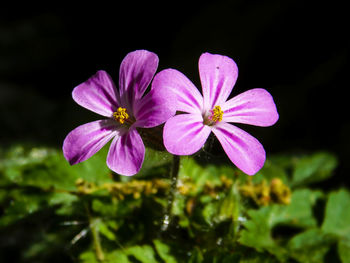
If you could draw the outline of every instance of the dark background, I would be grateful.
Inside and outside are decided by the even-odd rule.
[[[239,67],[239,76],[231,97],[252,88],[265,88],[273,95],[280,115],[279,123],[269,128],[243,127],[262,142],[268,155],[278,153],[304,153],[321,150],[331,151],[339,157],[340,165],[331,185],[338,186],[346,183],[350,152],[350,123],[346,110],[348,106],[348,43],[347,8],[338,1],[254,1],[237,1],[165,2],[161,5],[134,2],[121,4],[106,4],[101,2],[76,6],[65,4],[54,6],[43,5],[39,7],[29,6],[1,7],[0,15],[0,146],[6,147],[14,143],[30,142],[34,144],[61,147],[65,135],[77,126],[99,117],[75,104],[71,97],[71,90],[100,69],[107,70],[117,83],[120,62],[128,52],[138,49],[146,49],[157,53],[160,59],[159,70],[170,67],[180,70],[200,88],[197,64],[201,53],[208,52],[226,55],[234,59]]]

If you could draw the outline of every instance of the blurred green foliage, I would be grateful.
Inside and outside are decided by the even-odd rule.
[[[327,192],[320,187],[320,182],[329,179],[337,166],[337,159],[332,153],[320,152],[303,156],[281,155],[271,156],[259,173],[252,177],[247,176],[231,165],[200,164],[192,157],[182,157],[175,190],[171,189],[172,183],[170,176],[172,157],[168,154],[147,149],[145,162],[140,173],[133,177],[118,176],[108,169],[105,162],[107,147],[85,162],[72,167],[67,163],[60,150],[26,145],[16,145],[0,151],[0,262],[77,262],[86,263],[109,262],[140,262],[144,263],[159,262],[171,263],[178,262],[235,262],[239,263],[268,262],[350,262],[350,192],[345,189],[338,189]],[[175,195],[169,200],[169,194]]]

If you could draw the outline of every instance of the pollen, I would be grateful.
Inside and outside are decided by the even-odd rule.
[[[116,112],[113,113],[113,116],[115,120],[120,122],[121,124],[125,124],[124,123],[129,117],[128,113],[127,113],[125,108],[119,107]]]
[[[215,106],[213,110],[211,110],[212,115],[211,113],[210,119],[214,122],[218,122],[222,121],[223,115],[224,112],[222,111],[220,106]]]

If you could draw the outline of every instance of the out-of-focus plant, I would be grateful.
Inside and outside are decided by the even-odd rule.
[[[350,234],[349,230],[350,214],[350,192],[344,188],[327,192],[318,187],[320,182],[329,179],[337,165],[335,155],[325,152],[297,156],[285,155],[271,156],[260,171],[254,177],[249,177],[230,165],[204,164],[195,158],[187,157],[181,160],[176,186],[174,190],[169,176],[172,161],[169,154],[147,149],[144,164],[138,176],[125,177],[112,173],[105,165],[106,149],[85,162],[72,167],[66,162],[60,151],[44,147],[33,147],[17,145],[1,151],[0,172],[0,255],[2,260],[11,260],[18,262],[211,262],[349,262]],[[172,190],[173,199],[169,200],[169,195]]]

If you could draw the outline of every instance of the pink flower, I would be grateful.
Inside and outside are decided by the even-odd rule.
[[[170,153],[178,155],[190,155],[201,149],[211,132],[215,134],[229,158],[236,166],[248,175],[254,175],[263,165],[266,158],[263,146],[253,137],[241,129],[228,123],[232,122],[248,124],[259,126],[271,126],[278,120],[278,114],[272,97],[265,89],[255,89],[249,90],[227,101],[238,76],[238,69],[234,61],[226,56],[203,53],[199,60],[199,71],[202,88],[203,96],[189,79],[179,71],[172,69],[163,70],[154,77],[153,88],[161,87],[172,91],[177,96],[176,109],[185,113],[170,118],[165,124],[163,134],[164,145]]]
[[[110,76],[104,71],[99,71],[89,79],[75,88],[72,94],[74,100],[80,105],[94,112],[106,117],[106,119],[92,122],[79,126],[68,134],[63,143],[63,152],[65,157],[71,165],[79,163],[89,158],[102,148],[107,142],[113,139],[107,157],[107,164],[109,168],[119,174],[130,176],[136,174],[140,169],[144,160],[145,148],[141,137],[136,128],[149,128],[157,126],[163,123],[176,112],[169,107],[169,92],[161,88],[152,88],[150,92],[144,96],[145,91],[152,79],[158,67],[158,58],[156,54],[145,50],[138,50],[128,54],[121,63],[119,75],[119,93],[116,88]]]

